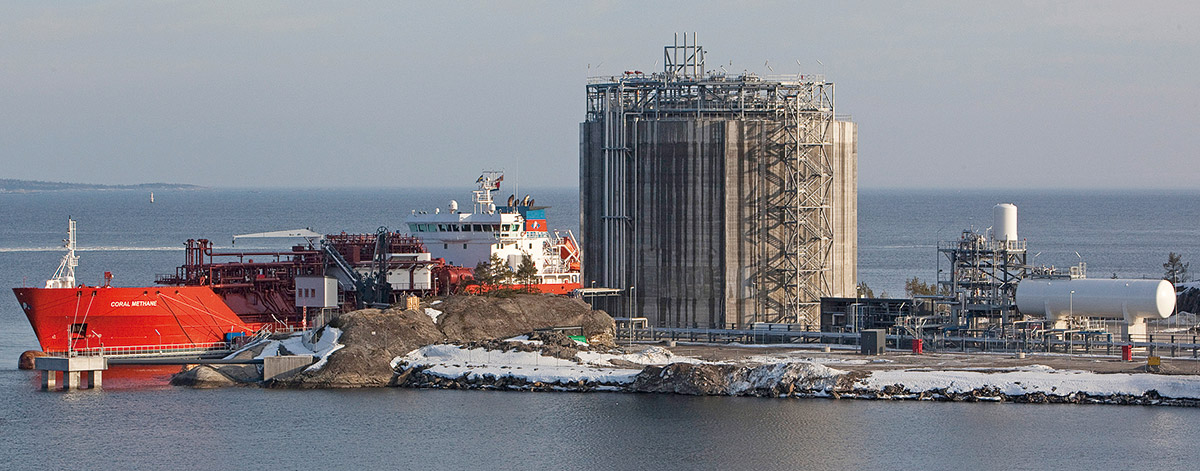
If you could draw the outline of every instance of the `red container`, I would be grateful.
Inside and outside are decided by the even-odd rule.
[[[917,354],[923,354],[923,339],[914,339],[912,342],[912,353]]]
[[[1122,361],[1133,361],[1132,349],[1132,345],[1122,345]]]

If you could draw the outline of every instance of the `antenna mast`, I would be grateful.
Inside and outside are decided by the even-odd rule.
[[[76,247],[76,221],[69,217],[68,238],[64,240],[64,245],[67,251],[53,277],[46,282],[46,288],[70,288],[75,286],[75,269],[78,265],[78,258],[75,253]]]

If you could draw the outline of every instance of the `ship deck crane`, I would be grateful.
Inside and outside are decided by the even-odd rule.
[[[367,307],[384,308],[390,307],[391,291],[391,286],[387,279],[389,237],[390,233],[387,228],[382,226],[377,230],[374,254],[369,274],[363,274],[355,270],[351,264],[333,246],[325,240],[321,238],[321,247],[328,259],[336,269],[334,274],[343,290],[356,292],[356,307],[360,309]],[[327,263],[326,272],[330,269]]]

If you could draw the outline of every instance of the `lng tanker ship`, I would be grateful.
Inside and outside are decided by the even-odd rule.
[[[174,274],[157,276],[155,287],[113,287],[107,271],[102,285],[92,286],[76,283],[76,222],[69,219],[65,254],[56,273],[41,287],[12,289],[37,336],[43,352],[57,353],[153,354],[157,352],[223,350],[252,335],[305,328],[312,317],[366,307],[384,307],[402,302],[408,296],[446,295],[460,292],[510,288],[561,294],[579,288],[579,251],[571,233],[564,236],[546,230],[544,207],[534,207],[532,197],[519,201],[511,196],[507,206],[497,207],[491,202],[491,193],[499,189],[503,174],[488,172],[479,178],[474,200],[476,211],[461,213],[453,201],[448,212],[415,212],[405,221],[411,232],[408,236],[381,228],[376,234],[321,234],[306,230],[282,231],[235,236],[235,240],[246,237],[284,237],[305,239],[284,252],[217,252],[209,239],[192,239],[185,243],[185,261]],[[487,261],[493,271],[507,267],[515,273],[524,263],[537,269],[526,278],[496,277],[483,286],[474,281],[473,268]]]

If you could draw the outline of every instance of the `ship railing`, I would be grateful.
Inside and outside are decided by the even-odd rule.
[[[222,340],[215,342],[127,346],[107,346],[78,348],[67,351],[47,351],[53,355],[76,356],[103,356],[112,357],[117,356],[122,357],[153,356],[222,354],[230,351],[230,345]]]

